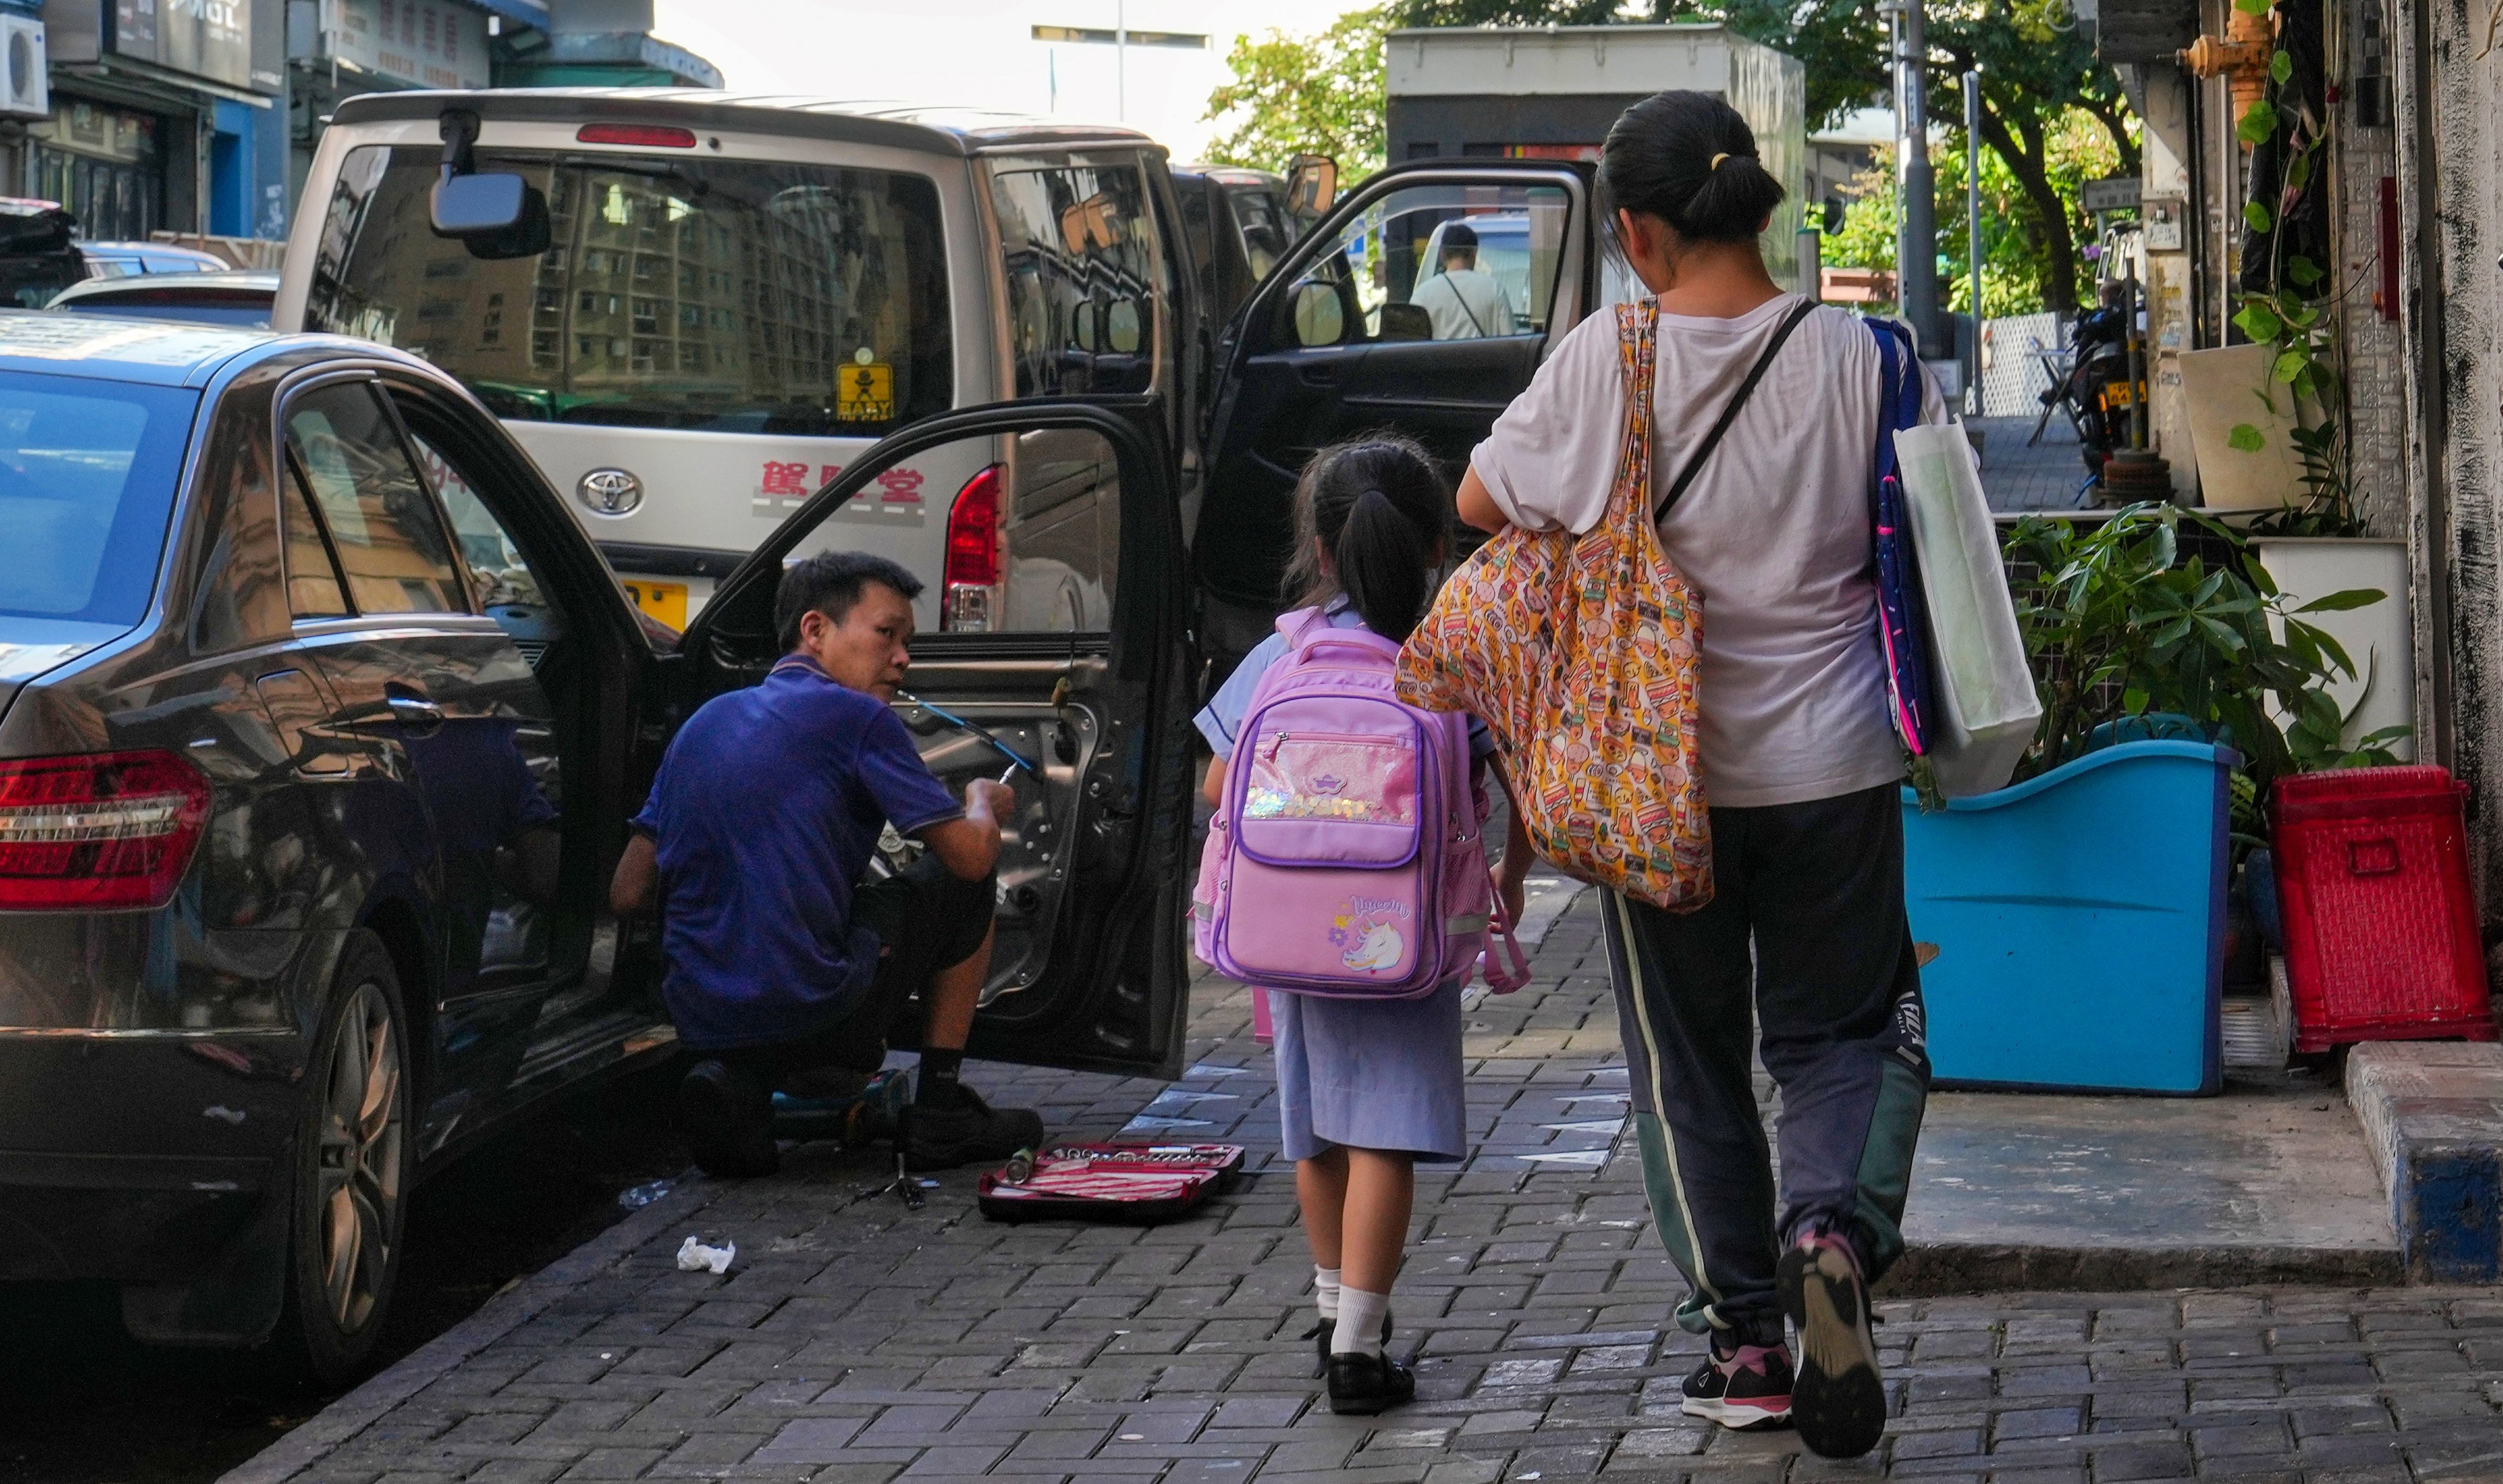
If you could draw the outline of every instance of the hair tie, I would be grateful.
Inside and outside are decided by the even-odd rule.
[[[1713,155],[1707,170],[1717,170],[1721,164],[1732,156],[1727,152],[1720,152]]]

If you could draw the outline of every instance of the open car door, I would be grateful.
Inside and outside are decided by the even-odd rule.
[[[840,546],[842,526],[824,524],[840,508],[876,515],[881,477],[905,463],[977,470],[947,505],[917,503],[892,513],[912,520],[931,505],[949,511],[941,629],[916,636],[899,716],[918,739],[924,760],[954,794],[976,776],[1006,780],[1017,802],[1004,828],[992,973],[968,1049],[973,1056],[1028,1063],[1170,1077],[1180,1073],[1187,1015],[1183,938],[1192,760],[1189,721],[1196,668],[1188,634],[1186,560],[1174,497],[1175,466],[1150,400],[1129,406],[1034,399],[932,417],[879,442],[802,506],[719,587],[683,638],[677,716],[725,690],[757,683],[780,657],[771,613],[784,561]]]
[[[1291,493],[1306,459],[1320,446],[1371,430],[1392,429],[1421,441],[1455,484],[1468,453],[1529,382],[1551,346],[1591,309],[1597,287],[1587,167],[1560,161],[1472,159],[1400,165],[1368,178],[1297,241],[1230,325],[1214,398],[1206,489],[1193,540],[1197,575],[1208,600],[1204,642],[1224,668],[1259,639],[1282,605],[1281,583],[1291,547]]]

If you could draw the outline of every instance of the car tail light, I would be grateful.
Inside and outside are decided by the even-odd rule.
[[[211,788],[192,763],[171,752],[148,751],[0,761],[0,912],[154,908],[169,899],[199,840],[210,810]]]
[[[576,133],[580,143],[688,149],[696,148],[698,138],[693,131],[681,127],[655,125],[609,123],[594,123],[581,126]]]
[[[990,632],[1001,597],[1000,492],[1002,466],[993,464],[976,473],[960,489],[951,507],[946,528],[942,623],[943,631]]]

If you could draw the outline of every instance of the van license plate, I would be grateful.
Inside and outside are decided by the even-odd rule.
[[[650,617],[676,629],[684,630],[688,615],[688,588],[685,584],[630,579],[621,581],[621,586],[637,608]]]

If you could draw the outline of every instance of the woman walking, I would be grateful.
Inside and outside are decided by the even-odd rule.
[[[1928,1080],[1917,966],[1905,918],[1899,793],[1903,759],[1889,720],[1872,556],[1869,485],[1880,418],[1880,353],[1868,324],[1782,290],[1766,270],[1758,240],[1785,190],[1760,163],[1750,128],[1714,94],[1671,90],[1633,106],[1611,128],[1598,169],[1600,189],[1625,260],[1658,299],[1653,466],[1684,481],[1657,524],[1667,557],[1700,599],[1698,736],[1717,894],[1703,909],[1677,915],[1618,895],[1605,902],[1605,928],[1648,1189],[1662,1240],[1694,1291],[1676,1312],[1682,1328],[1710,1335],[1711,1354],[1685,1385],[1685,1411],[1738,1428],[1793,1420],[1810,1449],[1833,1458],[1866,1454],[1882,1436],[1886,1404],[1869,1330],[1868,1287],[1903,1250],[1900,1223]],[[1483,529],[1589,530],[1608,508],[1628,415],[1616,316],[1598,314],[1570,332],[1473,455],[1457,499],[1460,517]],[[1782,1091],[1779,1201],[1750,1074],[1751,1037],[1760,1029],[1763,1062]],[[1943,420],[1935,388],[1924,386],[1924,420]],[[1796,1373],[1783,1324],[1786,1311],[1800,1339]],[[1706,434],[1736,404],[1716,444]]]

